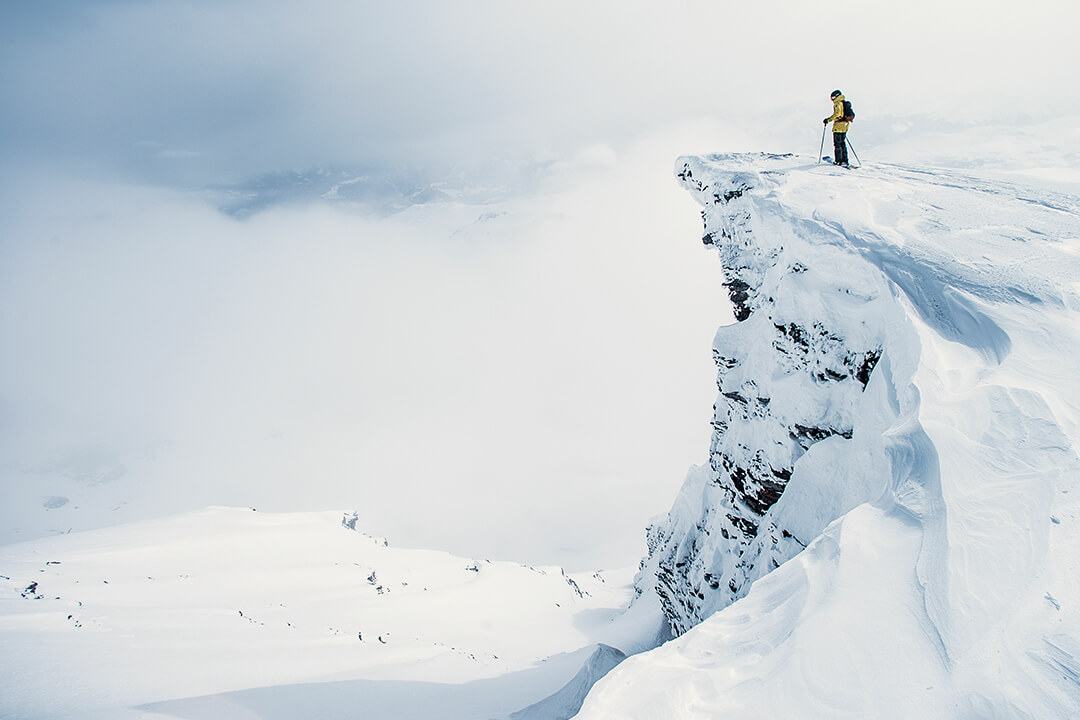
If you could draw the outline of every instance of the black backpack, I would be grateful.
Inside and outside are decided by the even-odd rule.
[[[855,114],[853,110],[852,106],[850,102],[844,99],[843,104],[843,116],[842,120],[846,122],[852,122],[855,118]]]

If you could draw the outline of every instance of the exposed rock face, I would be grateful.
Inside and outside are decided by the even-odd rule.
[[[703,205],[704,243],[718,250],[738,323],[719,329],[713,347],[719,393],[714,406],[713,431],[708,466],[692,470],[668,518],[648,528],[648,554],[638,581],[639,588],[654,586],[674,632],[678,635],[745,594],[750,583],[797,554],[812,537],[803,537],[777,505],[798,469],[798,460],[818,442],[850,442],[858,431],[856,409],[885,350],[883,324],[889,315],[881,306],[893,300],[879,273],[820,264],[831,256],[819,246],[810,254],[798,228],[760,222],[770,211],[769,201],[755,193],[774,158],[755,155],[744,172],[737,161],[726,157],[721,170],[710,166],[707,183],[699,179],[699,159],[681,159],[676,176]],[[834,517],[819,517],[814,525],[816,532]],[[850,254],[836,262],[851,264]]]

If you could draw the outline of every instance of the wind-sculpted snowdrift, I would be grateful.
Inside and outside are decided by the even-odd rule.
[[[719,329],[714,345],[719,387],[709,463],[691,471],[668,516],[648,529],[649,552],[637,581],[640,593],[658,596],[676,639],[649,653],[628,659],[592,691],[580,719],[725,717],[1040,718],[1080,716],[1080,568],[1077,564],[1080,410],[1075,358],[1080,354],[1080,200],[937,172],[890,166],[844,171],[786,156],[744,155],[680,159],[676,176],[703,206],[704,242],[718,250],[738,323]]]

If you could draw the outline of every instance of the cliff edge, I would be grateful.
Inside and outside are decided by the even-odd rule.
[[[847,171],[789,156],[754,154],[680,158],[675,175],[703,207],[704,243],[719,253],[737,322],[719,329],[714,344],[718,389],[708,463],[691,470],[668,515],[651,525],[637,590],[658,597],[677,640],[625,662],[590,694],[580,718],[717,716],[766,717],[1065,717],[1080,714],[1080,566],[1076,549],[1080,534],[1080,384],[1074,371],[1080,340],[1080,199],[935,170],[885,165]]]

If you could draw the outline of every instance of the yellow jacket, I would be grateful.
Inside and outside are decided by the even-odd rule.
[[[848,131],[850,123],[843,121],[844,113],[843,103],[845,99],[844,95],[840,94],[833,100],[834,106],[833,114],[829,117],[825,119],[825,123],[833,122],[833,132],[843,133]]]

